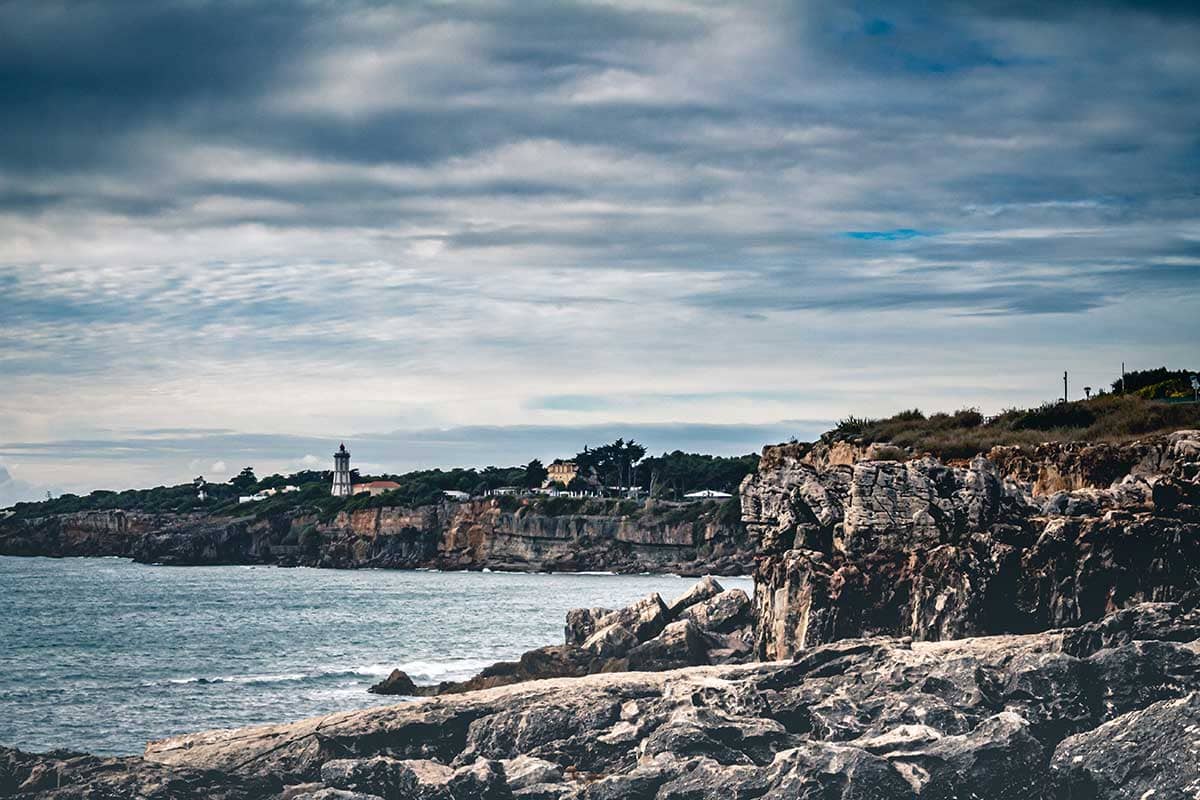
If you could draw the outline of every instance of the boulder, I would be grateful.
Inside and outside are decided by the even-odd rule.
[[[459,768],[448,781],[447,786],[452,800],[509,800],[512,796],[512,792],[507,782],[503,765],[497,761],[485,759],[478,759],[472,764]]]
[[[672,618],[678,617],[683,610],[717,595],[724,591],[722,587],[713,576],[706,575],[684,593],[673,600],[669,607],[669,613]]]
[[[1200,788],[1200,761],[1197,757],[1197,733],[1200,729],[1200,694],[1194,692],[1184,696],[1158,702],[1116,718],[1096,728],[1067,738],[1055,748],[1050,768],[1060,788],[1060,796],[1066,800],[1131,800],[1193,797]]]
[[[777,754],[766,772],[766,782],[771,788],[769,797],[832,798],[851,800],[906,800],[914,796],[913,788],[903,775],[887,760],[861,749],[841,744],[825,742],[810,742]]]
[[[953,736],[934,736],[922,742],[909,742],[893,749],[884,755],[908,781],[921,798],[963,798],[978,797],[990,800],[1026,800],[1048,797],[1049,779],[1043,767],[1045,759],[1043,746],[1031,733],[1029,724],[1016,713],[1004,712],[985,720],[969,733]]]
[[[708,663],[705,635],[699,626],[688,618],[669,624],[658,636],[631,649],[626,656],[629,670],[664,670]]]
[[[407,673],[399,669],[394,669],[388,676],[368,689],[369,693],[384,695],[392,695],[415,696],[419,694],[418,688]]]
[[[552,784],[561,782],[563,778],[563,769],[556,764],[547,760],[526,755],[522,755],[515,758],[501,761],[510,788],[514,790],[524,789],[540,784]]]
[[[583,648],[596,656],[606,658],[615,658],[623,656],[638,645],[639,641],[635,634],[628,628],[619,623],[613,623],[599,629],[584,642]]]
[[[608,627],[617,626],[626,630],[639,642],[647,641],[657,635],[666,625],[670,618],[669,610],[658,593],[654,593],[629,606],[609,613],[596,620],[596,633]]]
[[[611,613],[611,609],[594,607],[592,608],[579,608],[568,611],[564,631],[564,640],[566,645],[582,645],[596,630],[598,620]]]
[[[686,608],[683,612],[683,617],[695,623],[698,628],[707,632],[718,633],[728,633],[753,623],[752,602],[742,589],[733,589],[721,592]]]

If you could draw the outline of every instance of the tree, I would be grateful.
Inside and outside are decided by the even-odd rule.
[[[548,471],[540,460],[535,458],[528,463],[525,467],[525,487],[534,488],[540,487],[548,475]]]
[[[631,439],[627,442],[621,437],[612,443],[593,449],[587,447],[580,453],[576,455],[575,461],[581,473],[587,475],[594,475],[604,485],[615,486],[619,490],[632,485],[636,466],[646,453],[645,447]]]
[[[673,496],[680,499],[687,492],[700,489],[711,489],[735,493],[743,478],[757,469],[759,457],[752,454],[736,457],[725,457],[687,453],[676,451],[645,459],[639,463],[639,485],[643,488],[652,490],[652,496]]]
[[[258,481],[252,467],[248,466],[242,469],[240,473],[229,481],[231,485],[241,490],[246,490],[256,485]]]

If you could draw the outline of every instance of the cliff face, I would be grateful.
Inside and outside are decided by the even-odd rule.
[[[70,514],[25,521],[0,521],[0,554],[66,556],[117,555],[151,563],[186,564],[267,563],[345,568],[364,567],[399,568],[586,570],[708,572],[745,575],[752,567],[753,553],[740,525],[723,524],[711,510],[688,522],[646,511],[635,517],[588,515],[545,516],[524,508],[506,512],[495,501],[471,501],[410,509],[389,507],[343,512],[328,522],[302,513],[255,519],[110,511]]]
[[[758,473],[747,478],[740,489],[744,523],[761,548],[757,574],[758,655],[778,659],[821,643],[849,637],[880,634],[939,640],[994,633],[1038,631],[1096,620],[1108,612],[1143,601],[1182,601],[1192,605],[1200,594],[1200,431],[1184,431],[1127,445],[1046,444],[1032,451],[1001,447],[963,464],[946,464],[928,457],[899,461],[879,460],[880,451],[860,451],[850,446],[786,445],[766,449]]]

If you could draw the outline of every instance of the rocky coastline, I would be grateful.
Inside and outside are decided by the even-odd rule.
[[[497,662],[471,679],[418,687],[407,674],[398,669],[368,691],[376,694],[427,696],[461,693],[533,680],[627,671],[658,671],[698,665],[744,663],[752,659],[754,635],[751,600],[742,589],[725,590],[714,578],[707,576],[669,604],[656,592],[622,609],[580,608],[567,613],[563,644],[537,648],[524,653],[517,662]]]
[[[142,758],[104,759],[80,754],[0,752],[0,796],[60,798],[106,797],[351,800],[510,798],[565,800],[735,798],[1081,800],[1193,798],[1200,790],[1196,742],[1200,708],[1200,431],[1184,431],[1126,444],[1047,444],[1034,449],[1000,448],[959,463],[853,441],[769,446],[758,471],[740,487],[745,539],[756,560],[754,600],[708,579],[670,604],[655,595],[625,609],[579,609],[568,615],[563,644],[540,648],[460,684],[421,688],[394,674],[390,690],[423,696],[390,706],[279,725],[191,734],[150,743]]]
[[[143,758],[109,758],[63,753],[36,755],[0,750],[0,795],[17,797],[292,798],[327,800],[518,798],[597,800],[608,798],[824,798],[1046,800],[1093,798],[1193,797],[1200,780],[1193,733],[1200,727],[1200,614],[1169,603],[1147,602],[1073,629],[936,642],[887,637],[849,639],[813,647],[791,661],[696,667],[663,672],[621,672],[529,682],[278,725],[190,734],[150,743]]]
[[[545,515],[522,508],[507,511],[499,500],[486,499],[409,508],[383,507],[340,513],[328,521],[302,510],[260,518],[216,516],[201,514],[155,514],[132,511],[92,511],[21,520],[0,520],[0,555],[65,557],[74,556],[118,556],[144,563],[174,565],[259,564],[346,569],[355,568],[540,571],[670,572],[685,575],[746,575],[754,568],[754,547],[740,524],[722,521],[717,503],[693,506],[683,515],[677,507],[649,508],[633,516],[593,514]]]

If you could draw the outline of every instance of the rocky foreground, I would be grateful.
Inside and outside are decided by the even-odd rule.
[[[1142,604],[1074,629],[937,642],[882,637],[845,640],[808,649],[791,661],[694,668],[658,673],[632,672],[540,681],[267,727],[193,734],[149,744],[144,758],[107,759],[61,754],[31,756],[9,751],[0,756],[0,795],[23,797],[259,798],[465,800],[469,798],[584,799],[621,798],[763,798],[1073,800],[1080,798],[1194,798],[1200,789],[1200,617],[1173,604]]]

